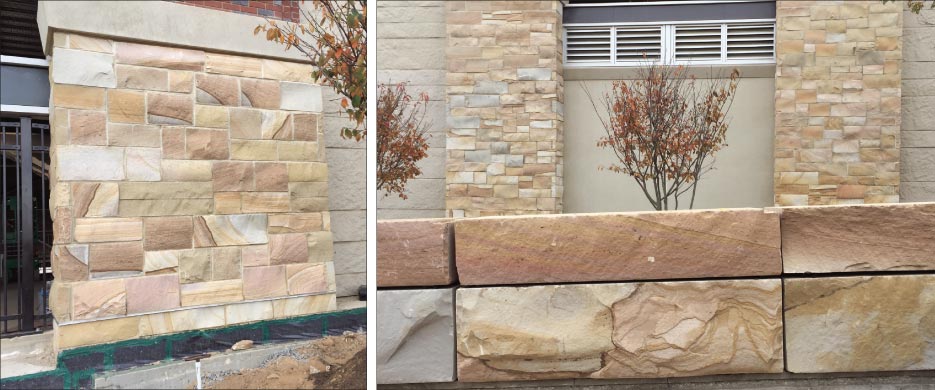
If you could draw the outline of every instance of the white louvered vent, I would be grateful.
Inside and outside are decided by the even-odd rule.
[[[596,27],[592,28],[568,28],[566,31],[566,55],[568,63],[610,63],[612,58],[611,55],[612,50],[611,31],[610,27],[601,28]]]
[[[616,58],[617,62],[638,62],[657,61],[661,59],[662,55],[662,30],[661,26],[647,26],[645,27],[621,27],[616,29]]]
[[[711,24],[707,25],[675,25],[674,54],[675,61],[721,60],[722,42],[722,25],[718,24]]]
[[[769,59],[774,58],[774,24],[727,24],[727,38],[726,59]]]

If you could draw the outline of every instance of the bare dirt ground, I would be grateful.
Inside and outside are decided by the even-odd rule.
[[[231,374],[218,381],[208,385],[206,389],[366,389],[366,333],[356,333],[317,339],[296,348],[292,354],[273,359],[261,368],[245,370]]]

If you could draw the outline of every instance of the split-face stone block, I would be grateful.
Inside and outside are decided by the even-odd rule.
[[[56,160],[56,168],[55,173],[59,181],[105,181],[124,180],[126,176],[124,163],[125,155],[123,148],[84,146],[58,146],[54,155]]]
[[[935,323],[935,275],[887,275],[800,279],[788,278],[784,280],[784,304],[787,366],[788,371],[797,373],[877,371],[935,370]]]
[[[178,259],[180,282],[184,284],[189,283],[206,282],[212,280],[211,252],[203,249],[201,250],[188,250],[179,252]]]
[[[108,118],[111,122],[124,123],[136,123],[140,124],[145,123],[145,98],[143,92],[124,90],[112,89],[107,91],[108,101]]]
[[[286,164],[282,163],[261,163],[259,162],[255,164],[256,182],[256,189],[259,191],[288,191],[288,185],[289,181]]]
[[[281,109],[288,110],[316,112],[322,112],[321,86],[312,84],[288,82],[282,82],[280,86],[281,94]]]
[[[292,263],[307,263],[309,259],[308,239],[305,233],[290,233],[288,234],[273,234],[269,236],[270,263],[274,265]]]
[[[379,384],[419,383],[430,382],[450,382],[455,380],[455,356],[454,295],[451,287],[440,289],[396,290],[378,290],[377,295],[377,315],[379,319],[380,331],[377,335],[377,380]]]
[[[89,255],[90,270],[92,273],[113,272],[141,272],[144,267],[144,255],[142,243],[139,241],[133,241],[129,242],[103,243],[90,244]]]
[[[107,145],[106,116],[103,112],[95,111],[70,110],[69,115],[69,140],[71,144],[88,145]]]
[[[241,248],[235,247],[220,247],[211,249],[212,276],[211,277],[212,280],[224,280],[241,279]]]
[[[95,242],[124,241],[138,241],[142,239],[142,221],[138,218],[76,218],[75,223],[74,237],[76,241],[84,243]]]
[[[756,209],[719,210],[539,216],[524,218],[467,219],[455,221],[457,271],[461,284],[472,285],[605,281],[779,275],[781,271],[779,214],[775,211]]]
[[[242,280],[225,280],[186,284],[181,285],[181,302],[182,306],[194,306],[235,302],[244,300]]]
[[[200,71],[204,68],[205,54],[201,51],[122,42],[116,43],[116,62],[119,64],[125,64],[181,70]]]
[[[149,92],[147,95],[147,106],[148,122],[152,124],[175,125],[191,125],[193,122],[193,105],[190,96],[186,94],[182,94],[155,92]]]
[[[81,50],[74,50],[59,48],[54,48],[53,55],[55,66],[51,68],[51,77],[53,82],[61,84],[69,84],[109,88],[116,88],[116,76],[114,70],[114,59],[112,55]]]
[[[169,310],[179,307],[180,303],[180,288],[178,274],[168,274],[166,275],[146,276],[126,279],[127,303],[127,314]]]
[[[167,70],[163,69],[125,65],[116,65],[117,87],[120,88],[159,91],[166,91],[168,87],[169,74]]]
[[[782,247],[784,272],[793,273],[859,272],[909,270],[935,270],[935,212],[935,203],[918,203],[918,204],[839,206],[782,208]]]
[[[252,191],[255,189],[254,176],[254,167],[253,163],[245,162],[215,162],[212,167],[212,178],[214,186],[214,191]]]
[[[83,282],[72,285],[72,317],[76,320],[126,315],[126,288],[124,279],[104,280]]]
[[[289,295],[311,294],[327,292],[329,290],[328,279],[328,269],[325,264],[288,264],[286,267],[286,275]]]
[[[188,216],[178,216],[176,217],[154,217],[144,218],[144,230],[145,234],[144,247],[145,251],[156,251],[176,249],[187,249],[192,247],[193,235],[193,228],[192,217]]]
[[[420,220],[377,221],[377,250],[378,256],[377,287],[418,286],[441,286],[448,285],[455,281],[453,250],[454,242],[450,230],[450,219],[424,219]]]
[[[237,78],[198,73],[195,77],[196,98],[196,102],[200,104],[209,104],[231,106],[238,106],[240,97],[239,94],[238,82]]]
[[[737,280],[564,285],[517,287],[462,288],[457,290],[457,329],[458,381],[473,382],[571,378],[619,378],[692,376],[749,373],[780,373],[783,369],[782,285],[779,279]]]
[[[269,109],[279,109],[280,103],[280,90],[279,81],[254,79],[240,79],[240,92],[241,90],[240,103],[241,106]]]
[[[213,160],[222,160],[229,158],[229,143],[228,139],[229,135],[226,130],[218,130],[195,128],[188,128],[186,132],[186,157],[190,159]]]
[[[239,215],[208,215],[195,217],[195,225],[194,234],[196,247],[221,246],[263,244],[268,243],[267,230],[267,214],[241,214]]]
[[[119,186],[115,183],[83,183],[73,183],[71,186],[71,193],[74,204],[74,213],[76,217],[112,217],[118,215],[119,193]]]
[[[269,266],[247,267],[243,269],[243,291],[245,299],[258,299],[284,296],[288,294],[286,276],[286,267],[281,265]]]

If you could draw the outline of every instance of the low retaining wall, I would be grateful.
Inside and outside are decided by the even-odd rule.
[[[378,222],[378,383],[481,382],[578,378],[654,378],[728,374],[863,372],[935,369],[935,203],[802,207],[637,213],[592,214]]]

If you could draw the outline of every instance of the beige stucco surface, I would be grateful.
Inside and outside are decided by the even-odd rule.
[[[739,85],[736,97],[729,113],[732,118],[727,134],[727,146],[716,155],[715,169],[707,173],[700,182],[694,209],[773,206],[772,174],[774,80],[770,78],[743,78]],[[565,213],[652,210],[651,206],[634,180],[627,175],[598,170],[598,166],[606,166],[616,161],[613,152],[596,147],[598,138],[606,134],[582,86],[586,86],[595,95],[610,90],[611,80],[571,80],[566,82],[565,116],[566,120],[565,143]],[[683,196],[681,201],[684,206],[688,199]]]
[[[406,183],[408,199],[402,199],[395,195],[386,196],[381,192],[378,196],[378,219],[445,217],[445,170],[446,110],[445,106],[446,70],[445,54],[446,42],[445,6],[443,1],[382,1],[377,3],[377,37],[379,44],[377,50],[377,83],[409,83],[408,91],[415,96],[424,91],[429,94],[429,102],[425,118],[430,124],[428,128],[429,144],[428,156],[419,163],[422,174]]]
[[[935,201],[935,43],[932,38],[935,37],[935,10],[925,9],[918,15],[904,11],[902,92],[901,171],[900,202]]]

